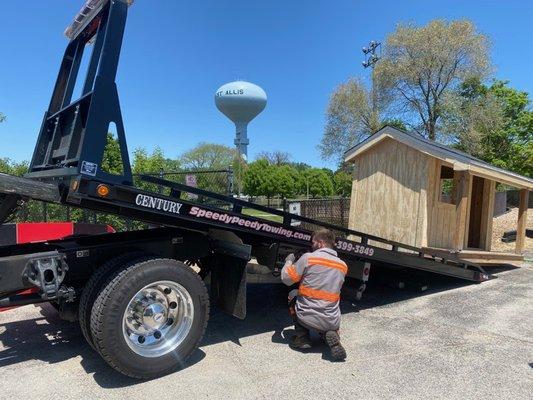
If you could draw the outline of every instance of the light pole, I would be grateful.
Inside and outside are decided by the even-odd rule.
[[[367,47],[363,47],[362,50],[365,55],[365,60],[362,64],[365,69],[370,68],[372,69],[371,75],[372,85],[371,92],[372,90],[372,127],[373,133],[380,128],[379,124],[379,120],[377,103],[376,82],[374,68],[377,63],[380,59],[380,52],[378,56],[378,48],[381,52],[381,43],[376,41],[371,41]]]

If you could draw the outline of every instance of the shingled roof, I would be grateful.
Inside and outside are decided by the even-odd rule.
[[[345,154],[345,161],[350,162],[385,139],[390,138],[421,152],[451,164],[453,165],[453,169],[459,171],[468,171],[475,175],[483,177],[515,187],[533,190],[533,179],[499,168],[458,150],[449,147],[431,140],[429,140],[416,133],[403,131],[389,126],[386,126],[373,135],[347,151]]]

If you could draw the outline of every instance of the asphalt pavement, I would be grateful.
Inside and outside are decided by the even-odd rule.
[[[203,343],[182,370],[162,378],[146,382],[129,379],[115,372],[86,344],[77,325],[61,321],[51,306],[28,306],[0,314],[0,399],[163,399],[167,398],[204,399],[430,399],[532,399],[533,388],[533,264],[520,268],[499,271],[497,279],[478,285],[465,283],[451,279],[430,279],[428,291],[401,290],[382,285],[372,284],[361,302],[355,303],[350,286],[346,288],[343,303],[342,339],[349,357],[342,363],[331,362],[325,348],[317,340],[316,347],[305,353],[293,351],[286,346],[292,330],[285,303],[286,289],[280,284],[267,283],[255,276],[248,290],[248,318],[240,322],[214,309]]]

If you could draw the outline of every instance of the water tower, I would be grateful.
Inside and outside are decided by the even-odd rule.
[[[217,90],[215,97],[215,102],[218,109],[228,118],[235,123],[236,129],[236,137],[234,142],[243,158],[247,159],[247,154],[249,142],[247,134],[247,126],[255,117],[263,111],[267,103],[267,96],[264,90],[258,86],[249,82],[241,81],[236,81],[224,85]]]

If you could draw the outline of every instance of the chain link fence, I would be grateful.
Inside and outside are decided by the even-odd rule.
[[[306,199],[286,200],[283,207],[284,211],[299,214],[300,216],[316,220],[322,222],[346,228],[348,228],[349,222],[350,198],[328,198],[326,199]],[[299,227],[310,230],[315,230],[318,226],[313,224],[303,223]]]

